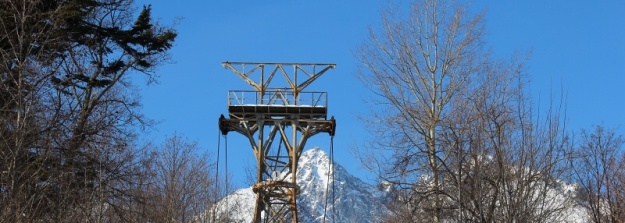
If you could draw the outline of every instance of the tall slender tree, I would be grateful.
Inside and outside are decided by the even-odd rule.
[[[363,68],[361,78],[381,99],[380,103],[388,105],[384,111],[376,114],[374,121],[380,126],[379,137],[389,139],[378,141],[374,146],[393,150],[393,157],[387,173],[392,178],[387,180],[413,187],[419,186],[419,197],[414,197],[429,217],[427,221],[440,222],[443,209],[443,196],[442,168],[447,157],[440,142],[441,127],[454,109],[452,101],[471,86],[471,81],[480,75],[479,71],[483,66],[486,52],[483,48],[483,14],[471,15],[462,6],[449,1],[412,1],[407,15],[402,11],[387,10],[383,14],[381,32],[371,31],[371,40],[361,48],[359,53]],[[404,179],[399,182],[393,179]],[[422,174],[428,178],[420,178]]]
[[[623,146],[625,142],[623,136],[617,135],[614,130],[606,128],[602,126],[596,126],[593,131],[582,130],[578,144],[575,148],[571,161],[571,169],[573,172],[573,179],[580,188],[579,193],[584,207],[588,213],[592,222],[623,222],[625,218],[625,196],[623,180],[625,173],[624,169],[625,165],[625,153]]]
[[[12,222],[27,222],[32,221],[51,211],[51,206],[44,201],[50,199],[46,194],[56,189],[49,184],[41,183],[52,176],[52,153],[44,148],[50,148],[50,138],[44,137],[50,133],[50,129],[61,124],[50,116],[54,111],[49,109],[49,93],[52,89],[50,83],[51,74],[57,71],[54,61],[56,57],[52,55],[58,41],[58,36],[51,35],[54,25],[54,20],[59,10],[58,5],[54,2],[32,1],[12,1],[2,0],[0,4],[0,88],[0,160],[0,218]]]

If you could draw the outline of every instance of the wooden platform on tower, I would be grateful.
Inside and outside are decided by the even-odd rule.
[[[325,119],[327,115],[327,92],[300,92],[295,96],[292,91],[283,89],[267,90],[263,93],[255,91],[229,91],[228,108],[229,114],[238,117],[247,117],[256,116],[258,113],[270,116],[284,116],[299,115],[300,118],[319,119]]]

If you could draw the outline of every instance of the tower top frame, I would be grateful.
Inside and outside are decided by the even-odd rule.
[[[233,90],[229,91],[228,100],[229,112],[230,116],[241,117],[250,117],[258,114],[283,116],[297,114],[304,118],[320,118],[325,119],[327,116],[327,92],[304,92],[303,90],[327,71],[336,67],[335,63],[287,63],[265,62],[230,62],[226,61],[221,63],[224,68],[229,69],[251,86],[255,90],[247,91]],[[273,86],[271,81],[282,77],[287,86]]]
[[[336,64],[332,63],[285,63],[267,62],[263,63],[259,62],[222,62],[222,67],[232,70],[235,74],[241,78],[253,88],[262,95],[269,89],[288,89],[296,96],[327,71],[336,67]],[[271,86],[272,81],[277,74],[282,76],[288,85],[289,86]],[[292,68],[292,72],[287,71],[288,68]]]

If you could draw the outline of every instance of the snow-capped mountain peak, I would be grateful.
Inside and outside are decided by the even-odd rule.
[[[379,218],[386,209],[381,205],[383,193],[379,193],[373,186],[348,173],[344,168],[335,162],[333,166],[330,162],[330,157],[322,150],[318,148],[313,148],[302,153],[298,163],[297,182],[302,192],[298,196],[298,215],[302,222],[322,222],[325,215],[325,222],[379,222]],[[255,205],[256,197],[251,188],[240,189],[229,195],[218,203],[217,216],[228,216],[231,222],[251,222]]]

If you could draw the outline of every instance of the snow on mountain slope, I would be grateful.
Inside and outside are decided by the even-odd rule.
[[[326,193],[326,186],[329,185],[328,194],[328,204],[325,212],[326,222],[354,223],[381,222],[380,217],[389,212],[384,203],[391,197],[387,197],[389,191],[384,191],[364,182],[346,171],[343,167],[335,163],[333,168],[330,164],[328,155],[317,147],[304,152],[300,157],[296,183],[300,186],[301,192],[297,199],[300,222],[323,222]],[[558,188],[551,188],[547,191],[544,206],[546,208],[553,208],[563,204],[565,208],[556,216],[552,216],[548,221],[555,222],[566,222],[574,223],[588,222],[588,214],[575,198],[576,186],[562,181]],[[248,223],[252,221],[255,206],[256,196],[250,187],[235,191],[217,203],[217,222],[223,222],[227,217],[231,223]],[[328,178],[328,172],[334,170],[334,180]],[[335,195],[332,194],[332,183],[334,183]]]
[[[350,174],[341,166],[337,164],[331,167],[328,155],[317,147],[302,153],[299,162],[297,177],[297,182],[301,189],[301,193],[298,197],[298,214],[302,222],[323,222],[326,193],[326,186],[329,185],[328,194],[328,202],[326,212],[326,222],[341,222],[347,223],[354,222],[363,223],[380,221],[379,216],[387,211],[382,204],[384,194],[365,182]],[[218,212],[217,216],[226,215],[230,218],[230,222],[251,222],[256,198],[251,188],[240,189],[229,195],[218,203]],[[328,172],[334,170],[334,180],[328,178]],[[334,197],[332,193],[333,189],[332,182],[334,182]]]

